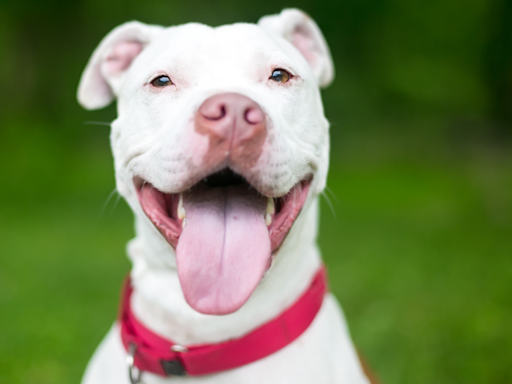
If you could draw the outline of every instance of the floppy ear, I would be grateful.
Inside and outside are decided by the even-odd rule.
[[[163,30],[163,27],[148,25],[134,21],[120,25],[110,32],[101,42],[94,52],[87,65],[82,75],[79,86],[77,95],[79,103],[86,109],[98,109],[106,106],[111,103],[115,96],[118,92],[124,80],[126,72],[133,61],[153,38]]]
[[[272,15],[263,17],[259,20],[258,25],[267,31],[275,33],[287,40],[302,54],[310,66],[319,86],[326,87],[331,83],[334,77],[334,68],[330,52],[326,42],[317,24],[305,13],[297,9],[285,9],[278,15]]]

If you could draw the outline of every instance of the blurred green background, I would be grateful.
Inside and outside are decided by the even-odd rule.
[[[74,100],[78,79],[92,51],[103,36],[115,26],[131,19],[166,25],[197,21],[213,25],[243,21],[255,23],[260,16],[293,6],[304,9],[317,21],[330,45],[337,69],[336,83],[323,92],[326,114],[331,123],[332,147],[328,198],[323,199],[320,244],[329,269],[331,286],[345,310],[355,342],[385,384],[512,383],[512,150],[512,2],[507,0],[434,0],[427,2],[409,0],[267,1],[250,2],[193,0],[186,1],[56,0],[1,0],[0,5],[0,293],[0,383],[77,383],[91,354],[115,318],[120,284],[129,267],[123,247],[133,233],[131,212],[117,196],[107,200],[115,186],[106,125],[89,125],[88,121],[110,122],[115,116],[115,106],[96,112],[84,112]]]

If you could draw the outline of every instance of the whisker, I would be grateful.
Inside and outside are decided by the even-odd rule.
[[[116,208],[121,198],[121,195],[118,194],[115,202],[112,209],[111,208],[111,213],[110,213],[112,217],[114,211]]]
[[[143,182],[140,187],[140,191],[138,192],[142,193],[142,191],[144,188],[147,182],[146,180],[143,180]]]
[[[336,219],[336,214],[333,206],[331,202],[329,197],[328,196],[325,192],[322,192],[321,194],[324,198],[328,205],[332,213],[334,218]]]
[[[337,198],[337,197],[327,185],[325,188],[325,189],[331,196],[334,199],[335,203],[339,206],[340,204],[338,199]]]
[[[115,187],[110,193],[107,198],[104,204],[103,205],[99,215],[100,219],[101,218],[108,204],[114,195],[116,192],[117,194],[117,190]]]

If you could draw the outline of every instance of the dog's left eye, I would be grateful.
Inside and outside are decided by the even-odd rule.
[[[164,87],[173,84],[171,80],[168,76],[164,75],[163,75],[156,78],[151,81],[151,84],[156,87]]]
[[[274,70],[270,78],[270,79],[280,83],[288,82],[291,77],[291,76],[288,72],[283,69],[282,69],[279,68]]]

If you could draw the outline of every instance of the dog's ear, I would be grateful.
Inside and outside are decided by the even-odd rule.
[[[101,42],[94,52],[87,65],[82,75],[79,86],[77,95],[79,103],[86,109],[97,109],[102,108],[110,104],[119,90],[124,80],[126,72],[134,60],[151,40],[163,30],[163,27],[148,25],[134,21],[120,25],[110,32]]]
[[[334,67],[329,48],[317,24],[305,13],[297,9],[285,9],[278,15],[272,15],[263,17],[258,21],[258,25],[264,29],[270,32],[276,33],[290,42],[302,54],[309,64],[320,88],[321,87],[327,87],[332,81],[334,77]]]

